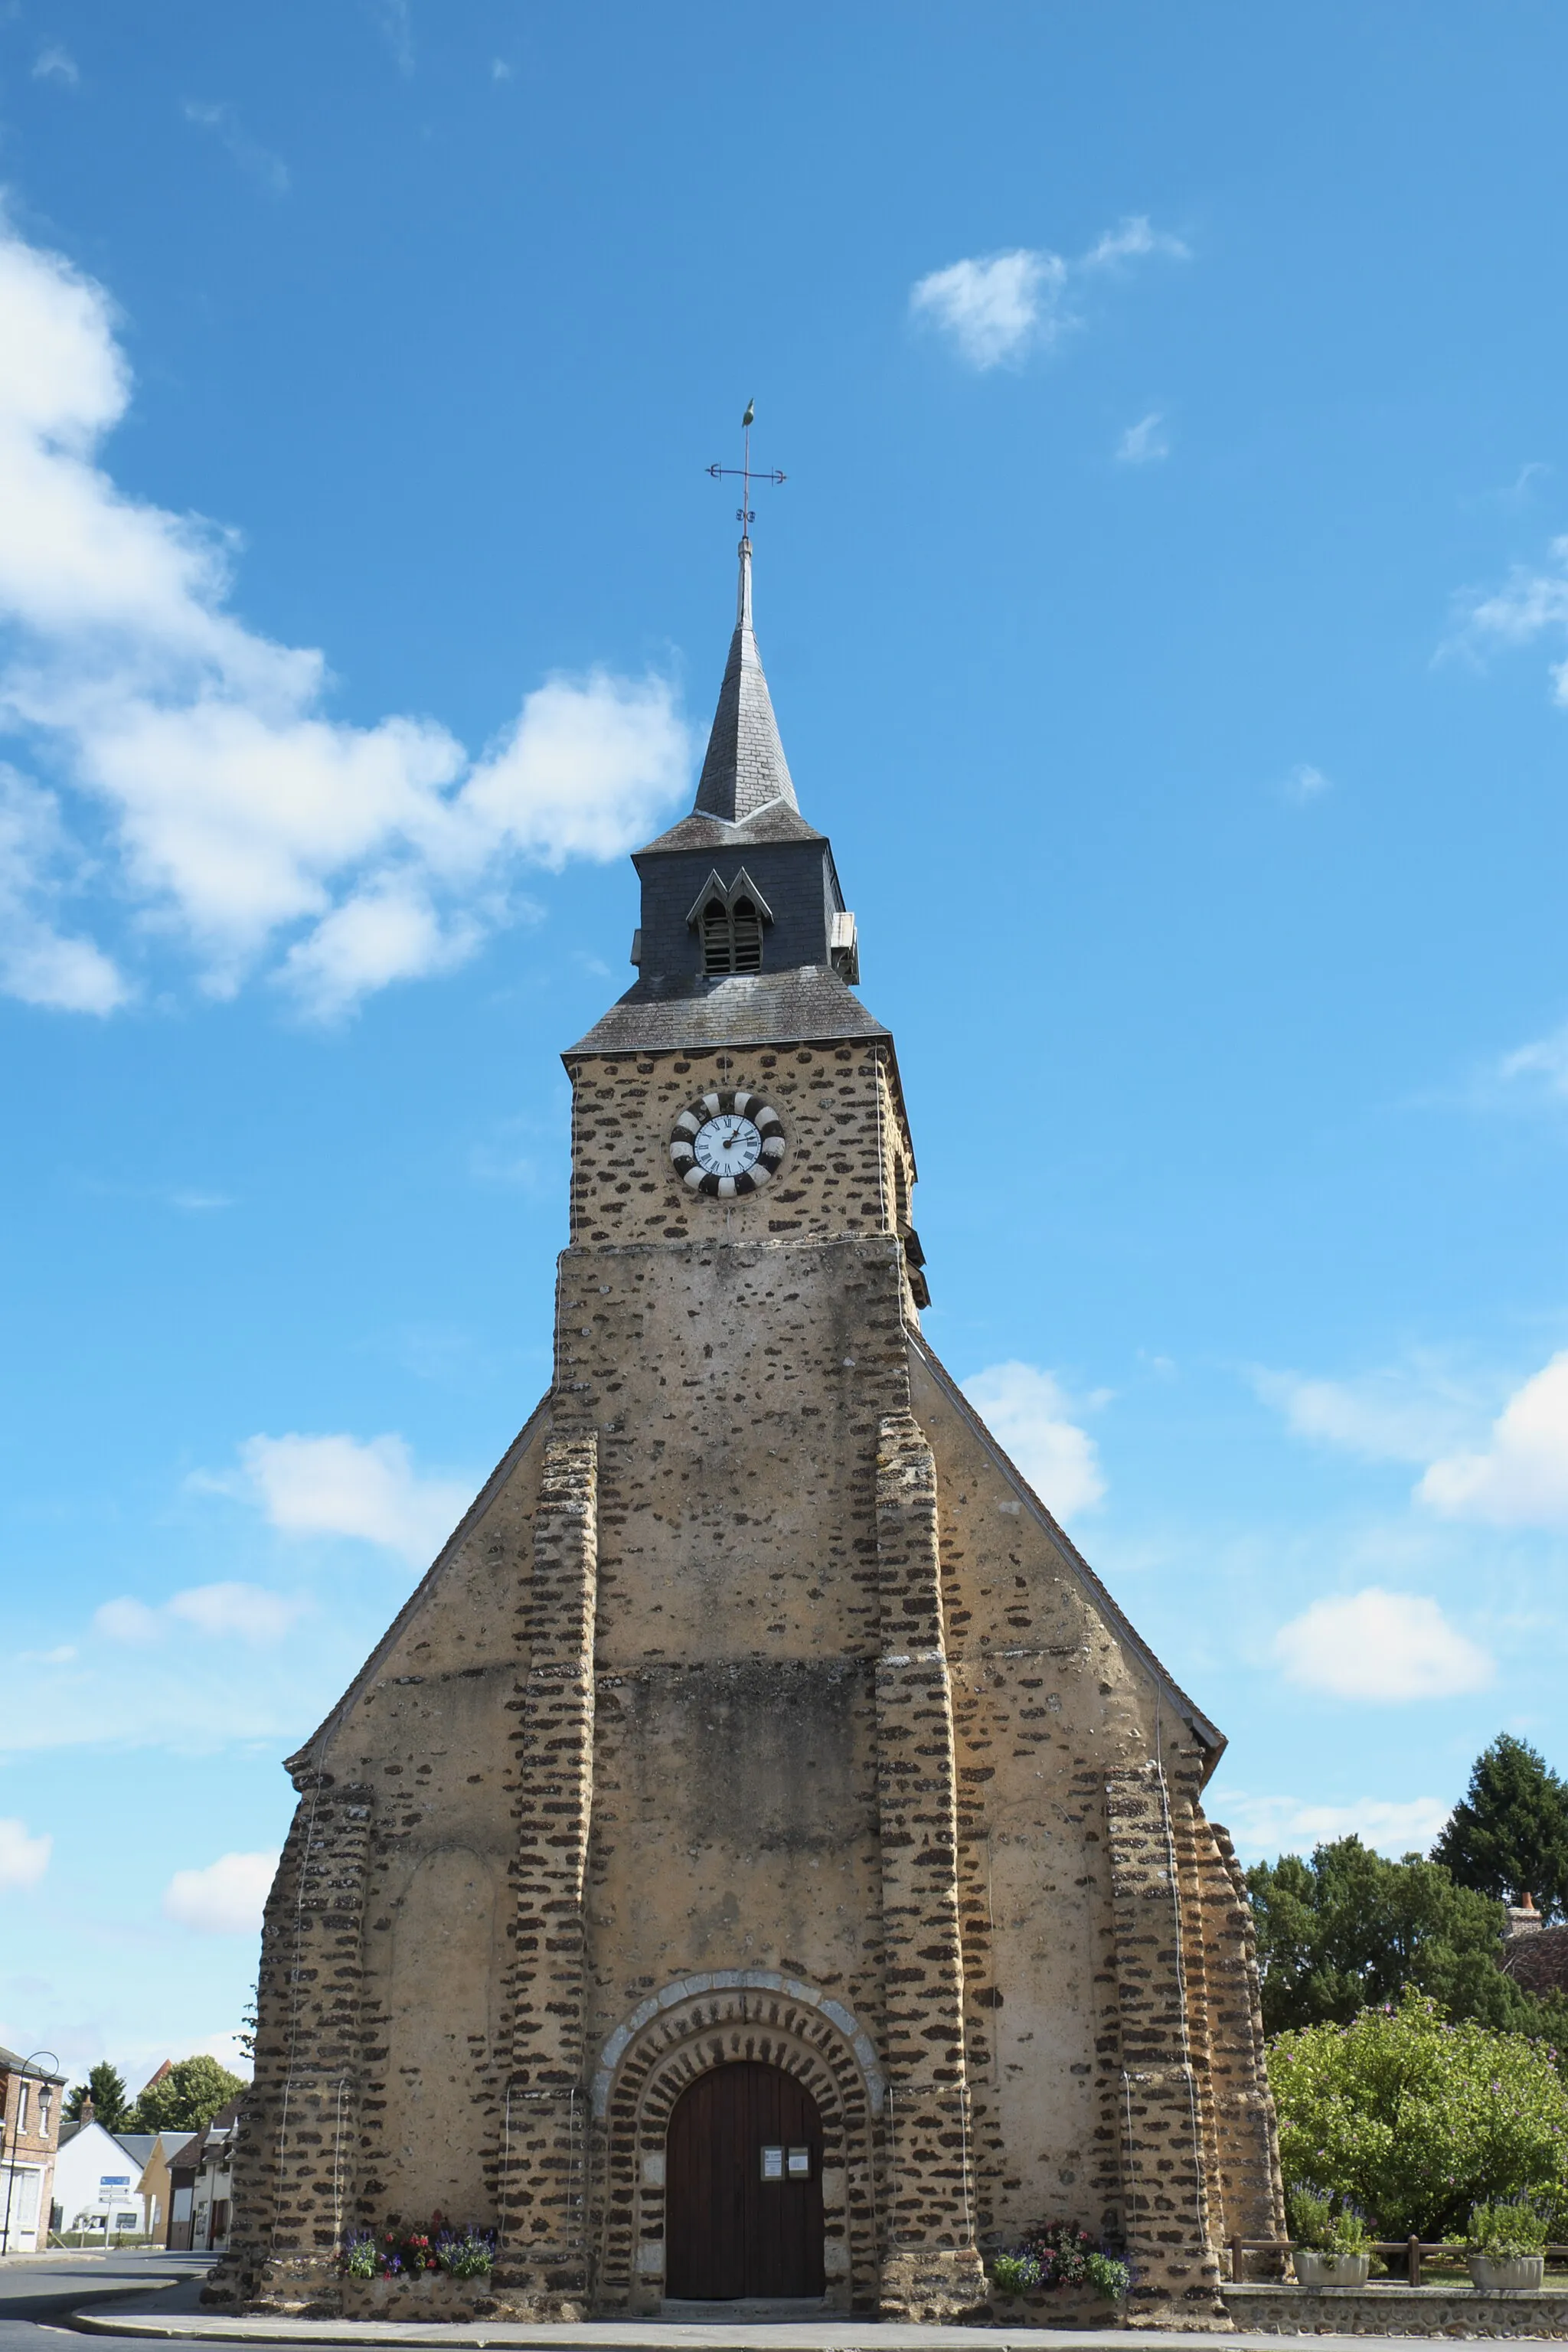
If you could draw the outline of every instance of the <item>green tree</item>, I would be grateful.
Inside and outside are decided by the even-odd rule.
[[[1433,1850],[1432,1860],[1445,1866],[1458,1884],[1500,1902],[1519,1902],[1527,1891],[1548,1920],[1568,1915],[1568,1788],[1531,1744],[1503,1733],[1476,1759],[1466,1798],[1457,1806]]]
[[[1521,1989],[1497,1967],[1503,1925],[1500,1906],[1468,1887],[1457,1886],[1446,1868],[1414,1854],[1393,1863],[1350,1837],[1317,1847],[1310,1862],[1290,1855],[1247,1873],[1257,1933],[1265,2028],[1270,2034],[1326,2022],[1348,2023],[1363,2008],[1396,2000],[1407,1983],[1440,2000],[1452,2016],[1524,2034],[1557,2033],[1568,2043],[1568,2005],[1560,1995],[1542,2000]]]
[[[1269,2074],[1279,2118],[1281,2164],[1288,2188],[1312,2187],[1353,2200],[1380,2237],[1436,2239],[1463,2231],[1473,2204],[1500,2198],[1528,2197],[1558,2238],[1568,2224],[1568,2093],[1547,2045],[1468,2021],[1450,2023],[1438,2003],[1411,1990],[1396,2006],[1364,2010],[1347,2025],[1320,2024],[1281,2035],[1269,2051]]]
[[[94,2120],[112,2133],[129,2126],[132,2109],[123,2078],[107,2060],[92,2066],[87,2082],[73,2086],[65,2104],[64,2116],[67,2121],[80,2121],[83,2105],[90,2096]]]
[[[196,2131],[246,2086],[243,2081],[208,2055],[197,2054],[174,2063],[165,2074],[146,2087],[137,2101],[132,2127],[141,2131]]]

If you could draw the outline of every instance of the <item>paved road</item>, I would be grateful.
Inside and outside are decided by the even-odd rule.
[[[108,2253],[58,2253],[44,2257],[0,2260],[0,2352],[85,2352],[89,2339],[62,2332],[68,2314],[79,2307],[102,2307],[102,2300],[134,2294],[139,2299],[163,2285],[173,2288],[200,2276],[206,2266],[205,2258],[126,2251]]]

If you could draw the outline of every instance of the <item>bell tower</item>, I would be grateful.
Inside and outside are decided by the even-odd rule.
[[[552,1385],[426,1579],[325,1725],[289,1763],[301,1801],[267,1915],[255,2087],[236,2168],[236,2234],[215,2293],[285,2304],[358,2294],[334,2260],[347,2231],[439,2209],[497,2231],[487,2308],[507,2317],[645,2313],[776,2295],[914,2321],[986,2314],[985,2252],[1045,2221],[1076,2221],[1131,2257],[1145,2310],[1215,2311],[1225,2239],[1284,2234],[1247,1899],[1227,1841],[1200,1805],[1224,1739],[1151,1653],[925,1344],[923,1255],[910,1220],[916,1161],[891,1034],[858,1001],[859,945],[827,839],[801,814],[757,649],[743,536],[735,628],[693,810],[633,857],[642,893],[633,986],[563,1057],[574,1092],[570,1242],[560,1258]]]

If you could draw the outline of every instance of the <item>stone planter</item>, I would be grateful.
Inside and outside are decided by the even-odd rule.
[[[1514,2293],[1535,2292],[1542,2288],[1544,2270],[1544,2255],[1539,2254],[1494,2259],[1472,2253],[1468,2258],[1472,2284],[1480,2293]]]
[[[437,2271],[411,2277],[362,2279],[345,2277],[342,2282],[342,2315],[346,2318],[458,2323],[489,2314],[495,2309],[494,2291],[489,2276],[459,2280]]]
[[[1366,2284],[1370,2270],[1370,2253],[1328,2253],[1300,2249],[1293,2253],[1292,2259],[1298,2283],[1304,2288],[1359,2289]]]
[[[1004,2295],[992,2287],[988,2308],[993,2321],[1011,2326],[1072,2328],[1119,2327],[1125,2324],[1126,2304],[1109,2302],[1089,2287],[1028,2292],[1022,2296]]]

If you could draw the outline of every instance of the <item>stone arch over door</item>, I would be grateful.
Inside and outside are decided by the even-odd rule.
[[[847,2032],[828,2014],[822,1996],[803,1986],[797,1995],[764,1988],[729,1986],[654,2005],[658,2014],[611,2039],[618,2048],[608,2083],[601,2082],[595,2206],[602,2216],[598,2300],[605,2308],[656,2310],[664,2294],[666,2137],[670,2116],[682,2093],[706,2070],[746,2061],[777,2067],[795,2076],[816,2103],[822,2126],[821,2177],[827,2304],[834,2311],[875,2313],[879,2289],[879,2134],[872,2096],[880,2107],[880,2074],[869,2084],[856,2046],[867,2041],[845,2012]]]

